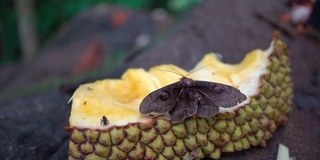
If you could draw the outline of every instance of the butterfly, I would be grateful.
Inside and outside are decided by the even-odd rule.
[[[200,117],[208,117],[213,116],[219,113],[219,107],[229,108],[234,106],[246,100],[248,98],[242,93],[238,89],[228,85],[206,81],[197,81],[187,77],[183,76],[179,81],[166,86],[154,91],[145,97],[142,101],[139,108],[140,113],[147,114],[153,112],[162,113],[169,112],[171,119],[176,120],[180,120],[197,115]]]

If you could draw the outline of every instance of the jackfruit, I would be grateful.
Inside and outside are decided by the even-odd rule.
[[[200,117],[194,116],[178,121],[171,120],[168,114],[143,115],[139,111],[139,106],[144,97],[155,90],[178,81],[182,77],[163,70],[171,71],[181,75],[187,75],[188,72],[174,65],[162,65],[156,66],[147,71],[143,69],[128,69],[123,75],[121,79],[106,79],[81,85],[75,92],[72,98],[72,108],[69,120],[70,124],[66,129],[70,132],[69,153],[69,159],[200,159],[206,157],[217,159],[223,154],[248,149],[252,146],[266,146],[267,142],[278,127],[285,124],[288,118],[287,113],[291,110],[293,94],[290,63],[288,57],[286,45],[275,36],[269,48],[265,50],[257,49],[248,54],[240,64],[223,64],[214,53],[208,53],[193,69],[205,67],[192,73],[187,77],[197,80],[216,82],[233,86],[246,95],[247,99],[241,103],[229,108],[220,107],[218,115],[210,117]]]

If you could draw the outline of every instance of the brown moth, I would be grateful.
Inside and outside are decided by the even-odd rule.
[[[169,112],[169,114],[173,120],[182,120],[189,117],[196,115],[200,117],[208,117],[213,116],[219,113],[219,107],[229,108],[234,106],[246,100],[248,98],[237,89],[231,86],[223,84],[205,81],[196,81],[185,76],[183,76],[179,82],[176,82],[161,88],[151,93],[144,98],[140,105],[139,111],[143,114],[147,114],[153,112],[162,113]]]

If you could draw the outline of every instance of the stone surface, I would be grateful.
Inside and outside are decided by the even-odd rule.
[[[68,139],[68,134],[63,128],[68,125],[68,119],[70,111],[70,106],[66,103],[68,99],[60,94],[58,90],[48,92],[19,98],[17,98],[4,100],[0,101],[0,147],[0,151],[1,159],[47,159],[52,156],[57,157],[54,159],[65,159],[68,147],[64,144]],[[61,151],[58,148],[65,147],[65,150]],[[60,152],[65,154],[59,154]]]
[[[189,12],[167,36],[158,42],[152,45],[145,51],[124,64],[113,72],[112,76],[122,74],[124,69],[128,67],[143,67],[147,69],[154,65],[165,63],[173,63],[185,69],[191,69],[202,56],[208,52],[214,51],[223,54],[223,61],[233,63],[239,62],[247,52],[260,47],[264,49],[268,47],[273,33],[276,29],[266,22],[256,17],[255,13],[266,15],[276,20],[280,25],[284,25],[279,19],[282,14],[287,11],[284,0],[280,1],[271,1],[265,0],[261,1],[247,0],[240,1],[234,0],[227,1],[219,0],[212,1],[207,0]],[[301,35],[296,34],[290,25],[288,30],[292,33],[292,37],[281,34],[281,38],[289,47],[289,55],[292,65],[295,94],[293,111],[289,114],[289,120],[286,125],[277,129],[270,141],[267,142],[267,147],[253,147],[248,150],[232,153],[223,153],[221,159],[276,159],[279,143],[286,145],[290,150],[290,156],[300,159],[320,159],[320,99],[320,70],[318,59],[320,48],[320,44]],[[57,89],[44,93],[9,99],[0,101],[0,154],[2,159],[65,159],[68,151],[67,134],[64,129],[68,124],[70,106],[66,104],[69,97],[64,97]]]

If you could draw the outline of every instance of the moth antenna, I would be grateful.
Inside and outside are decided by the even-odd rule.
[[[184,76],[181,74],[174,72],[170,70],[156,69],[157,70],[162,71],[166,71],[172,73],[173,73],[182,77],[187,77],[185,76]]]
[[[207,67],[211,65],[214,65],[212,64],[208,64],[210,65],[206,65],[196,69],[188,73],[185,77],[186,77],[191,74],[199,70]]]

